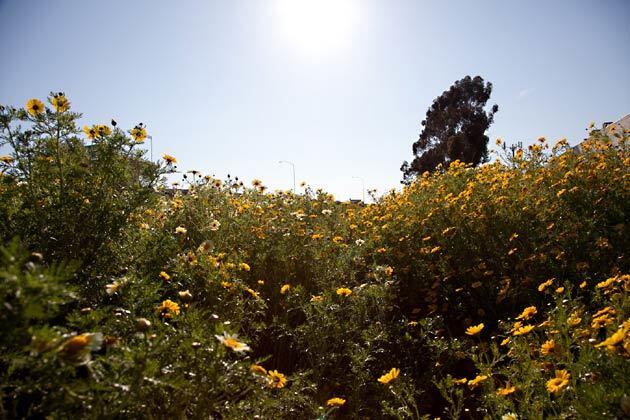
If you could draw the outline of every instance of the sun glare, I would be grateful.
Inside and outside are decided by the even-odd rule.
[[[283,33],[283,37],[302,53],[317,56],[337,51],[350,44],[353,27],[357,18],[356,0],[276,0],[276,10],[279,21],[279,26]]]

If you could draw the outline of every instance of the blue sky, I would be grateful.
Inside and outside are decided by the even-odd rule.
[[[495,85],[491,101],[501,107],[489,132],[490,138],[529,143],[542,134],[553,140],[566,136],[572,145],[582,139],[587,123],[613,120],[630,112],[630,24],[630,1],[484,1],[322,0],[304,14],[280,0],[184,1],[42,1],[0,0],[0,104],[22,105],[29,97],[43,97],[50,91],[65,91],[76,110],[84,113],[83,123],[103,123],[113,117],[125,128],[144,121],[154,139],[154,157],[166,152],[178,157],[181,169],[196,169],[215,176],[238,175],[246,181],[260,177],[271,189],[292,187],[290,168],[278,160],[294,161],[298,179],[331,192],[340,199],[361,197],[361,182],[353,176],[364,177],[366,186],[383,192],[399,185],[401,161],[411,159],[411,145],[419,135],[420,123],[433,99],[464,75],[480,75]]]

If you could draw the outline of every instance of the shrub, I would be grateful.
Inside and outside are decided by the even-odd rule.
[[[138,148],[146,136],[128,136],[121,129],[107,125],[86,126],[87,144],[78,137],[79,131],[75,121],[82,115],[70,111],[70,104],[62,93],[50,94],[49,101],[54,110],[41,103],[38,108],[19,109],[0,106],[0,147],[8,145],[11,149],[11,154],[3,156],[1,164],[3,175],[0,179],[0,216],[3,221],[0,232],[5,241],[14,236],[20,236],[23,242],[31,250],[43,253],[51,260],[75,261],[80,264],[80,272],[107,272],[107,264],[111,261],[112,248],[118,239],[121,231],[127,225],[129,215],[138,207],[148,205],[157,197],[153,190],[164,170],[157,165],[143,159],[144,151]],[[64,99],[63,106],[58,106],[60,98]]]
[[[158,164],[146,161],[137,145],[146,138],[146,127],[139,125],[126,134],[118,128],[101,125],[85,128],[86,146],[64,95],[56,94],[48,99],[55,111],[32,99],[25,109],[2,107],[0,137],[12,150],[0,159],[0,229],[5,245],[0,262],[0,291],[5,309],[0,314],[0,391],[2,416],[14,418],[68,417],[353,418],[495,418],[515,413],[524,417],[598,418],[628,415],[629,300],[627,219],[629,168],[626,133],[619,133],[618,145],[596,132],[577,154],[562,141],[549,152],[544,141],[510,159],[473,169],[457,162],[369,205],[339,202],[322,191],[270,192],[256,179],[249,188],[236,178],[220,180],[193,172],[183,174],[183,188],[167,189],[160,176],[176,170],[176,158],[166,155]]]

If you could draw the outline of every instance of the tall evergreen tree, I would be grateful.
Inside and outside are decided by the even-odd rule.
[[[486,112],[484,108],[492,93],[492,84],[488,82],[484,83],[483,77],[478,76],[473,78],[467,76],[457,81],[446,91],[436,98],[426,114],[426,118],[422,122],[423,129],[418,140],[412,146],[414,158],[409,164],[406,160],[401,167],[403,174],[403,183],[408,184],[417,176],[427,171],[431,172],[437,169],[440,164],[446,168],[454,159],[475,165],[488,161],[488,137],[484,134],[493,121],[494,115],[498,110],[498,105],[493,105],[490,112]]]

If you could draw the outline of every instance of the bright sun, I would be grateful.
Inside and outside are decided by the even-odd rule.
[[[284,36],[301,51],[309,55],[323,55],[340,49],[345,46],[349,45],[353,27],[357,19],[357,13],[356,0],[276,0],[276,9],[281,28],[284,32]]]

